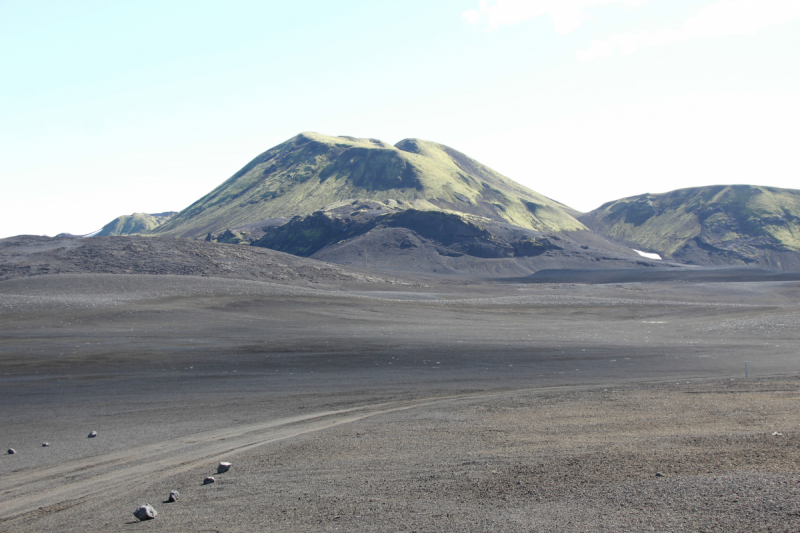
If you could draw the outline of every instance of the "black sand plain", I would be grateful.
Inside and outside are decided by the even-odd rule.
[[[267,254],[272,274],[201,272],[73,271],[31,276],[14,266],[0,285],[0,444],[18,451],[0,459],[0,531],[800,531],[800,281],[681,280],[602,283],[527,283],[363,272]],[[160,512],[155,520],[138,523],[131,512],[146,501]],[[216,475],[217,461],[233,462],[231,471]],[[181,491],[178,503],[163,503],[171,490]],[[201,484],[211,474],[217,482]]]

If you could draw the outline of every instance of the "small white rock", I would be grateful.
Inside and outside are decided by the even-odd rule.
[[[176,490],[172,490],[174,491],[171,491],[168,498],[168,502],[176,502],[179,498],[179,492]]]
[[[48,442],[44,442],[43,444],[42,442],[42,447],[49,447],[50,445],[50,443]]]
[[[153,519],[157,516],[157,511],[149,504],[142,504],[133,513],[135,517],[141,521]]]
[[[210,484],[215,482],[215,478],[213,477],[207,477],[203,480],[203,484],[205,485]]]
[[[16,454],[16,452],[13,448],[9,448],[7,452],[9,454]]]
[[[219,473],[223,473],[229,471],[232,465],[230,462],[220,462],[218,466],[217,471]]]
[[[97,436],[97,432],[95,431],[91,431],[88,436],[88,438],[93,438]]]

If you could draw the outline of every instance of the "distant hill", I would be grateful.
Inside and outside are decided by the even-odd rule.
[[[120,216],[104,226],[95,236],[113,236],[139,234],[147,233],[159,226],[176,214],[178,212],[165,212],[163,213],[150,214],[144,213],[136,213]]]
[[[744,185],[733,185],[682,189],[662,194],[645,194],[610,202],[580,217],[581,221],[593,231],[643,251],[657,253],[665,258],[688,264],[707,265],[748,265],[790,270],[800,270],[800,190]]]
[[[150,232],[154,235],[195,238],[276,219],[310,215],[318,211],[338,208],[358,200],[380,202],[386,209],[408,209],[462,213],[536,230],[557,231],[586,230],[569,208],[520,185],[461,153],[444,145],[415,139],[406,139],[393,146],[378,140],[327,136],[314,133],[303,133],[261,154],[214,190]]]

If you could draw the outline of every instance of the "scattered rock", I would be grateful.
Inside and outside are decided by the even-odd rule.
[[[149,504],[143,504],[134,511],[134,516],[141,521],[154,519],[157,515],[157,511]]]
[[[50,445],[50,443],[48,442],[44,442],[43,444],[42,442],[42,447],[49,447]]]
[[[168,502],[176,502],[179,498],[179,492],[176,490],[172,490],[174,491],[171,491],[168,498]]]
[[[88,438],[93,438],[97,436],[97,432],[95,431],[91,431],[88,436]]]
[[[662,477],[664,476],[663,473],[659,472],[656,472],[655,476],[658,477]]]
[[[232,464],[229,462],[220,462],[218,466],[217,471],[218,473],[222,473],[226,472],[231,469]]]
[[[16,452],[13,448],[9,448],[7,452],[9,454],[16,454]]]
[[[210,484],[215,482],[215,478],[213,477],[207,477],[203,480],[203,484],[205,485]]]
[[[782,436],[782,433],[776,431],[772,433],[772,436]]]

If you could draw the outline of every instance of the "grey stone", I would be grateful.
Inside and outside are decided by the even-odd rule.
[[[9,448],[7,452],[9,454],[16,454],[16,452],[13,448]]]
[[[231,469],[232,464],[229,462],[220,462],[218,466],[217,471],[218,473],[222,473],[226,472]]]
[[[176,490],[174,490],[170,492],[168,499],[169,502],[176,502],[179,498],[179,492]]]
[[[657,476],[655,477],[663,477],[663,473],[659,472],[658,471],[655,475]]]
[[[42,442],[42,447],[49,447],[50,445],[50,443],[48,442],[44,442],[43,444]]]
[[[213,483],[215,482],[215,478],[213,477],[206,477],[203,481],[203,483],[204,485]]]
[[[149,504],[143,504],[136,509],[133,513],[135,517],[141,521],[153,519],[157,516],[157,511]]]
[[[88,438],[93,438],[97,436],[97,432],[95,431],[91,431],[88,436]]]

